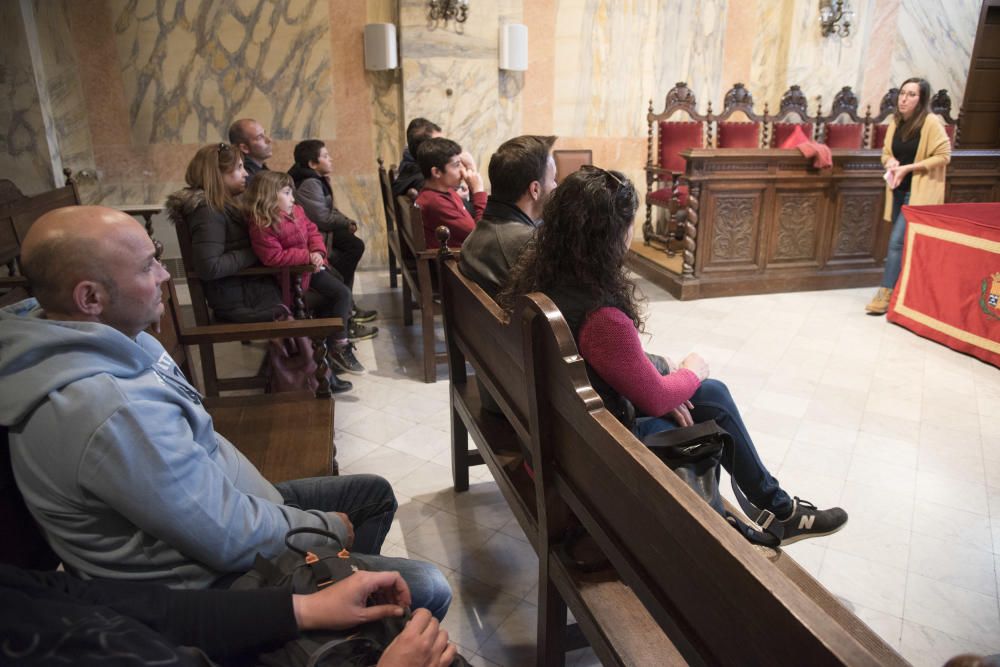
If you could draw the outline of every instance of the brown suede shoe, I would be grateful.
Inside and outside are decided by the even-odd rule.
[[[887,311],[889,307],[893,289],[883,287],[879,287],[874,297],[865,309],[868,314],[875,315],[884,315]]]

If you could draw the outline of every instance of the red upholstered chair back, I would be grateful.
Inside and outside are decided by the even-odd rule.
[[[861,149],[863,142],[863,137],[864,123],[844,123],[842,124],[828,124],[826,127],[826,145],[832,148]]]
[[[797,127],[801,128],[803,133],[809,138],[812,139],[814,132],[814,127],[813,123],[785,123],[774,123],[772,126],[772,134],[770,144],[772,148],[780,147],[794,132]]]
[[[872,142],[872,149],[881,149],[884,145],[886,135],[888,126],[887,124],[878,124],[874,126]]]
[[[760,122],[718,122],[717,127],[717,148],[760,148]]]
[[[676,172],[684,172],[686,165],[685,160],[680,156],[680,152],[692,148],[704,148],[704,123],[696,121],[679,122],[671,121],[660,121],[659,128],[660,168]]]

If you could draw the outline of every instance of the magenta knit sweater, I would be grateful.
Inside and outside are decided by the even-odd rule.
[[[601,307],[587,317],[578,334],[578,345],[580,353],[590,366],[615,390],[634,404],[637,410],[648,416],[663,416],[691,398],[700,385],[697,375],[688,369],[680,369],[663,377],[644,354],[636,327],[625,313],[615,307]]]

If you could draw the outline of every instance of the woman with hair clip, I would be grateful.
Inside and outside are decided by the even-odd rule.
[[[246,188],[247,175],[239,149],[229,144],[204,145],[192,158],[184,175],[187,187],[167,197],[167,215],[175,223],[186,219],[191,238],[194,269],[205,288],[205,296],[215,318],[227,322],[270,322],[282,309],[281,289],[275,279],[269,276],[236,276],[238,271],[261,264],[250,245],[250,238],[238,198]],[[354,385],[331,374],[330,389],[336,393],[350,390]]]
[[[930,112],[931,86],[924,78],[910,78],[903,82],[897,97],[897,108],[888,123],[881,159],[886,169],[886,196],[884,219],[893,222],[881,285],[866,309],[867,314],[881,315],[886,313],[901,269],[902,253],[906,227],[906,221],[901,211],[903,205],[931,205],[944,203],[946,166],[950,162],[951,146],[941,118]]]
[[[620,172],[586,166],[566,178],[550,196],[542,214],[545,221],[518,260],[508,284],[497,298],[509,312],[517,295],[542,291],[556,303],[573,333],[591,383],[604,402],[605,407],[640,439],[673,428],[713,420],[734,438],[723,455],[724,465],[748,498],[762,513],[750,517],[785,544],[838,531],[847,521],[847,515],[841,508],[818,510],[812,503],[788,496],[761,461],[726,385],[709,377],[709,366],[698,354],[687,355],[678,366],[668,360],[663,374],[643,351],[639,337],[643,324],[635,287],[624,265],[631,242],[638,199],[632,183]]]

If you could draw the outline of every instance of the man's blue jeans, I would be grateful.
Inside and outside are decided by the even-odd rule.
[[[730,393],[727,386],[719,380],[706,379],[690,399],[695,408],[691,412],[693,420],[697,423],[713,420],[733,437],[733,445],[724,448],[722,465],[732,475],[739,487],[758,508],[770,510],[779,516],[786,516],[794,506],[792,500],[766,468],[759,456]],[[638,417],[632,430],[638,438],[676,428],[677,424],[669,417]]]
[[[901,211],[902,206],[908,204],[910,197],[910,192],[901,192],[896,189],[893,193],[892,222],[893,222],[881,286],[890,289],[894,289],[901,270],[901,264],[906,228],[906,221]]]
[[[409,586],[414,608],[427,608],[439,620],[443,620],[451,601],[451,589],[446,579],[436,567],[428,563],[401,558],[378,556],[398,505],[391,487],[385,479],[374,475],[349,475],[311,478],[287,481],[275,485],[286,504],[300,508],[347,514],[354,527],[356,537],[351,553],[375,571],[398,571]]]

